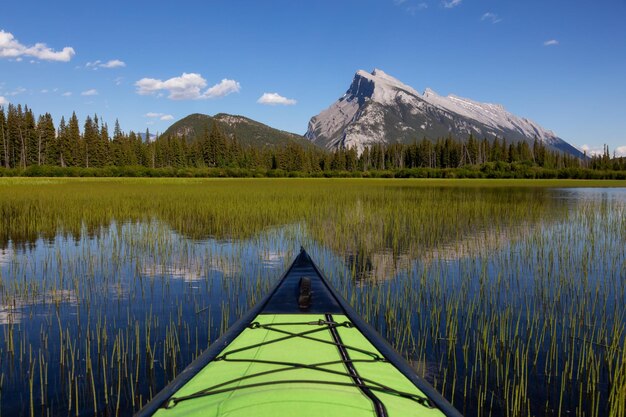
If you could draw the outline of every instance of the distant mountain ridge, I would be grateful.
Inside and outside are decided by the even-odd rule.
[[[310,120],[305,137],[314,143],[329,150],[354,147],[360,152],[367,146],[376,144],[409,143],[423,138],[434,139],[450,136],[465,141],[471,133],[478,138],[504,138],[510,142],[528,141],[531,145],[536,138],[550,148],[566,152],[578,157],[584,157],[583,153],[550,131],[528,119],[514,115],[498,104],[483,103],[452,95],[443,97],[428,88],[423,94],[377,68],[371,73],[359,69],[346,93],[328,108]]]
[[[243,116],[220,113],[213,116],[198,113],[194,113],[179,120],[170,126],[161,136],[186,136],[189,140],[193,140],[197,137],[201,136],[206,129],[211,127],[214,122],[217,122],[221,130],[227,135],[231,137],[235,136],[240,144],[245,146],[264,147],[269,147],[284,146],[288,144],[299,144],[307,148],[313,146],[310,141],[300,135],[276,129]]]

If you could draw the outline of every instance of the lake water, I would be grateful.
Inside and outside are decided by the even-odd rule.
[[[626,189],[424,185],[414,182],[340,182],[261,182],[269,199],[235,201],[221,212],[216,206],[247,187],[258,188],[252,180],[236,186],[214,182],[188,192],[183,184],[162,192],[163,184],[137,186],[128,192],[118,183],[121,197],[104,200],[89,196],[82,185],[60,184],[69,197],[60,202],[39,183],[15,193],[17,185],[0,189],[0,211],[4,214],[0,234],[0,405],[1,415],[128,415],[140,408],[273,286],[303,245],[345,299],[410,361],[414,367],[465,415],[604,416],[623,406],[626,394]],[[263,211],[277,199],[288,205],[288,211]],[[70,216],[65,204],[74,197],[77,211]],[[129,208],[129,198],[142,201],[140,206]],[[247,233],[231,232],[244,222]],[[229,234],[221,227],[233,218]],[[187,205],[170,207],[169,199]],[[202,200],[187,199],[188,195],[202,195]]]

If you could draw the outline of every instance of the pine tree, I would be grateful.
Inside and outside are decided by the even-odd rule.
[[[22,111],[20,105],[16,106],[9,103],[7,117],[7,129],[8,153],[9,167],[14,168],[21,165],[22,160],[22,156],[25,156],[24,151],[24,140],[21,127],[22,121]]]
[[[125,154],[124,145],[125,139],[119,124],[119,121],[116,119],[114,127],[114,131],[112,140],[110,144],[111,161],[114,165],[119,166],[123,166],[127,165],[127,158]]]
[[[0,106],[0,167],[9,168],[9,145],[7,127],[5,114],[4,107]]]
[[[517,147],[513,144],[512,143],[508,146],[507,155],[507,162],[511,163],[519,160],[519,156],[517,151]]]
[[[234,167],[242,167],[242,161],[243,151],[239,142],[236,135],[233,135],[229,149],[230,149],[230,157],[229,155],[230,164]]]
[[[346,170],[346,162],[345,151],[343,148],[339,148],[334,152],[333,157],[331,163],[331,169],[334,170],[342,171]]]
[[[345,166],[346,170],[350,171],[354,171],[357,169],[358,161],[358,154],[356,148],[353,147],[348,149],[345,153]],[[398,147],[398,150],[401,151],[401,147]]]
[[[174,167],[179,168],[184,167],[185,157],[183,146],[183,143],[187,143],[184,136],[182,137],[176,137],[172,138],[171,143],[171,160],[170,165]]]
[[[479,163],[478,162],[478,145],[473,135],[471,133],[470,135],[467,144],[466,148],[467,154],[467,163],[471,165]]]
[[[136,165],[141,165],[146,166],[147,158],[145,151],[146,147],[140,135],[135,135],[135,139],[132,143],[133,150],[135,155]]]
[[[123,143],[124,165],[131,166],[138,165],[138,161],[135,147],[135,143],[137,140],[137,135],[131,130],[127,138],[124,138]]]
[[[210,166],[219,166],[221,167],[226,166],[227,146],[226,139],[224,135],[220,129],[217,122],[213,120],[211,131],[209,137],[210,146],[213,154],[211,160],[212,158],[213,165]]]
[[[116,119],[114,129],[114,134],[113,139],[121,139],[121,138],[123,135],[118,119]]]
[[[359,169],[363,171],[367,171],[370,169],[371,163],[370,152],[369,147],[365,147],[365,148],[361,155],[359,159]]]
[[[93,167],[99,167],[99,162],[97,152],[97,147],[98,137],[99,133],[94,122],[92,120],[88,115],[85,121],[83,133],[84,153],[85,158],[84,163],[86,168]]]
[[[23,124],[23,133],[25,137],[25,155],[26,161],[25,166],[28,166],[38,164],[39,157],[38,146],[39,145],[35,119],[32,110],[25,106]]]
[[[39,165],[56,164],[58,160],[58,146],[53,119],[49,112],[44,115],[39,117],[37,125],[37,136],[38,140],[37,144],[38,150],[37,164]]]
[[[214,166],[214,152],[212,148],[212,144],[210,138],[208,124],[206,124],[200,141],[200,150],[204,164],[207,166]]]
[[[107,153],[106,145],[101,136],[100,121],[97,115],[94,115],[93,123],[95,143],[93,155],[94,155],[97,168],[107,165]]]
[[[69,139],[67,135],[67,128],[65,120],[62,115],[59,125],[57,133],[57,140],[59,151],[59,162],[58,162],[61,167],[65,167],[72,163],[68,160],[70,160],[72,156],[71,149],[69,145]]]
[[[102,155],[101,162],[102,166],[107,166],[112,164],[111,156],[110,141],[108,131],[108,125],[105,123],[103,123],[100,130],[99,140],[102,151],[103,157]]]
[[[68,152],[68,157],[71,153],[71,160],[69,157],[66,161],[67,166],[81,166],[84,162],[84,151],[80,132],[78,119],[75,113],[73,113],[68,123],[67,132],[67,143],[69,147]]]

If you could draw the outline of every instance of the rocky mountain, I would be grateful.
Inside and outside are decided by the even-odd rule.
[[[453,95],[441,96],[428,88],[423,94],[376,68],[372,73],[360,70],[355,75],[351,85],[344,95],[327,109],[311,119],[305,137],[314,143],[328,149],[356,147],[359,153],[367,146],[379,143],[409,143],[426,137],[432,140],[450,135],[464,141],[471,134],[478,138],[505,138],[510,142],[527,141],[532,144],[535,137],[551,148],[582,157],[582,153],[549,130],[543,128],[531,120],[514,115],[498,104],[482,103]]]
[[[193,140],[198,136],[202,135],[205,129],[210,128],[214,122],[218,123],[221,130],[226,134],[230,136],[236,136],[239,143],[245,146],[268,147],[284,146],[290,143],[296,143],[308,147],[313,146],[310,141],[299,135],[272,128],[264,124],[242,116],[226,114],[222,113],[212,116],[196,113],[179,120],[170,126],[162,135],[182,136],[185,135],[189,140]]]

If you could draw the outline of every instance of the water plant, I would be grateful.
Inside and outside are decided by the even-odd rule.
[[[527,183],[522,182],[341,180],[23,179],[0,181],[0,413],[7,415],[128,415],[148,401],[270,288],[302,244],[348,301],[408,359],[421,374],[467,415],[518,416],[540,415],[624,416],[626,397],[626,253],[626,196],[622,190],[555,189],[551,187],[581,185],[571,182]]]

